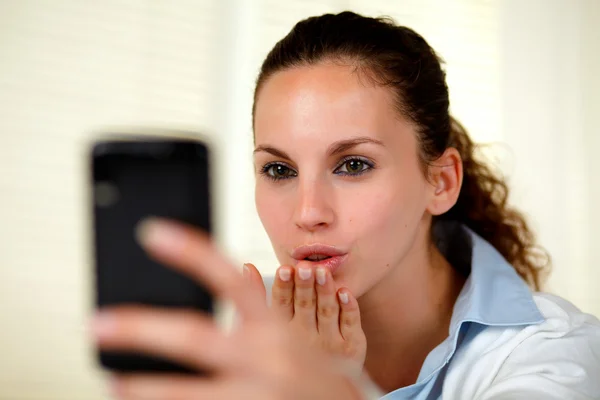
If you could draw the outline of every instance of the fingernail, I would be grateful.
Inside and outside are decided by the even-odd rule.
[[[161,220],[161,219],[152,217],[144,220],[137,226],[136,231],[137,240],[146,247],[151,247],[158,250],[164,250],[170,253],[176,253],[183,248],[187,236],[185,231],[180,227],[175,224]]]
[[[316,269],[316,279],[318,284],[322,286],[325,285],[326,281],[326,271],[324,268],[320,267]]]
[[[113,316],[107,312],[102,311],[97,313],[92,322],[92,331],[95,337],[99,339],[110,337],[114,333],[115,329],[115,320]]]
[[[250,277],[250,271],[248,266],[246,265],[248,264],[243,264],[243,275],[245,279],[249,279]]]
[[[349,301],[348,294],[344,292],[339,292],[338,295],[340,301],[344,304],[348,304]]]
[[[299,268],[299,276],[302,280],[306,280],[310,279],[311,275],[312,272],[310,268],[306,268],[303,267]]]
[[[291,270],[288,268],[280,268],[278,274],[280,279],[285,282],[289,281],[291,278]]]

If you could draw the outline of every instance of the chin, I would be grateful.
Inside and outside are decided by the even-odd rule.
[[[354,296],[357,298],[364,294],[365,289],[362,284],[361,280],[350,276],[346,276],[342,275],[340,276],[334,276],[333,278],[336,284],[336,288],[338,289],[343,287],[348,289],[352,294]]]

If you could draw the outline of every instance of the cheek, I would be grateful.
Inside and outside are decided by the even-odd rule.
[[[374,228],[383,228],[387,226],[397,226],[399,222],[405,222],[401,225],[411,224],[416,219],[418,220],[425,209],[425,191],[422,183],[417,179],[399,181],[391,177],[383,182],[375,182],[369,189],[369,196],[362,196],[361,204],[357,205],[357,211],[361,212],[366,223],[374,225]]]
[[[286,225],[284,222],[290,219],[291,211],[286,208],[287,202],[283,200],[276,190],[272,190],[266,183],[262,182],[256,184],[255,193],[255,201],[257,212],[267,234],[277,249],[275,239],[285,237],[284,232]]]
[[[357,242],[361,255],[365,257],[385,260],[385,264],[398,257],[398,252],[403,252],[414,237],[426,208],[426,194],[425,189],[420,183],[412,182],[399,183],[395,185],[391,184],[387,180],[387,185],[378,185],[379,190],[372,189],[370,196],[365,196],[363,201],[357,206],[349,219],[349,225],[358,232],[360,230],[360,237]]]
[[[404,231],[414,224],[416,213],[415,202],[406,201],[402,197],[390,195],[386,193],[379,196],[374,196],[365,203],[361,204],[361,208],[351,219],[353,225],[360,225],[361,229],[367,238],[376,243],[382,241],[397,240],[397,233]]]

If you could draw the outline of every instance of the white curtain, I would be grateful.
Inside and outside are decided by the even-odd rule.
[[[217,211],[219,241],[236,262],[253,261],[267,274],[278,266],[254,208],[250,115],[254,80],[265,54],[301,17],[349,9],[372,15],[388,15],[424,35],[446,61],[453,113],[464,122],[476,140],[500,143],[491,153],[509,175],[516,192],[513,199],[529,213],[541,239],[555,257],[553,290],[568,297],[581,307],[600,315],[600,274],[594,266],[595,223],[600,222],[600,214],[593,206],[600,198],[594,174],[600,167],[593,154],[600,142],[594,131],[600,127],[600,88],[595,74],[600,68],[598,45],[598,6],[595,0],[518,1],[514,0],[330,0],[326,1],[288,0],[107,0],[100,2],[73,0],[25,0],[0,3],[0,264],[0,399],[104,399],[85,326],[92,304],[88,196],[86,188],[86,146],[96,133],[144,126],[203,131],[213,136],[216,146],[220,206]]]

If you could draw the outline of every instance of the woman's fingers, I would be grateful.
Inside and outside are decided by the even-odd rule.
[[[296,267],[296,272],[294,278],[294,320],[306,329],[314,329],[316,333],[317,318],[316,317],[316,298],[314,269],[309,265],[303,264],[301,261]]]
[[[146,375],[141,375],[114,376],[111,380],[111,391],[116,398],[126,400],[180,400],[203,399],[236,399],[245,394],[248,395],[249,391],[240,381],[229,381],[222,379],[213,379],[209,380],[200,378],[194,378],[182,376],[168,376]]]
[[[206,385],[206,381],[202,379],[179,376],[167,376],[145,375],[116,375],[111,378],[110,385],[110,389],[113,395],[119,399],[134,400],[163,400],[167,399],[178,400],[184,400],[198,398],[198,393]]]
[[[342,288],[337,291],[340,308],[340,313],[339,326],[342,337],[348,342],[355,342],[364,335],[361,326],[360,313],[357,300],[351,294],[348,289]]]
[[[336,338],[340,336],[339,319],[339,314],[340,308],[336,294],[335,286],[330,271],[326,268],[320,267],[315,270],[316,278],[317,306],[317,321],[319,334],[329,338]]]
[[[294,268],[287,266],[282,266],[277,270],[274,282],[272,288],[272,308],[286,321],[290,321],[294,315],[294,277],[295,273]]]
[[[268,308],[259,290],[253,285],[245,284],[243,277],[221,253],[213,245],[207,235],[186,225],[160,219],[153,218],[143,222],[139,227],[138,232],[139,241],[152,256],[159,261],[171,266],[196,279],[214,294],[220,297],[232,300],[244,320],[260,320],[266,318],[268,313]]]
[[[101,311],[94,320],[93,331],[99,346],[105,350],[124,350],[138,352],[172,360],[198,370],[207,369],[214,370],[230,368],[237,363],[236,353],[231,344],[218,328],[210,317],[193,311],[163,310],[128,306],[114,308],[107,311]]]
[[[243,273],[245,278],[250,281],[253,286],[257,288],[264,298],[266,299],[266,289],[261,275],[257,268],[251,263],[246,263],[243,267]]]

